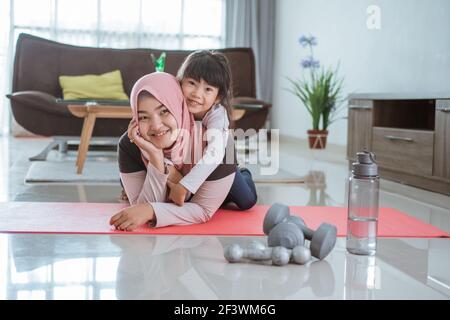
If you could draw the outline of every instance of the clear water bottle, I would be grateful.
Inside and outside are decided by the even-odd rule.
[[[379,199],[379,182],[378,167],[376,163],[374,154],[365,151],[357,153],[357,162],[352,164],[352,174],[349,179],[348,210],[347,238],[346,245],[347,251],[353,254],[364,255],[374,255],[376,251],[378,221]]]

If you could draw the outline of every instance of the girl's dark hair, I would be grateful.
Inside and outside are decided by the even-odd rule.
[[[232,78],[231,71],[228,60],[223,53],[215,51],[204,50],[200,50],[194,52],[187,56],[183,63],[178,71],[177,77],[180,82],[185,78],[191,78],[197,81],[204,80],[210,85],[218,88],[219,90],[218,94],[222,105],[226,108],[230,123],[232,123],[232,110],[231,101],[233,97],[232,88]]]

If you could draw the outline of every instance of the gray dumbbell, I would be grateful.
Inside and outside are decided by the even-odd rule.
[[[257,261],[263,261],[271,259],[271,249],[267,248],[263,244],[256,242],[251,242],[245,249],[238,244],[233,244],[229,245],[224,248],[224,256],[227,261],[232,262],[242,262],[246,259]]]
[[[257,261],[265,261],[272,260],[273,265],[283,266],[291,261],[298,264],[305,264],[310,260],[311,256],[310,250],[302,246],[298,246],[291,250],[280,246],[272,248],[265,247],[263,244],[256,242],[252,242],[246,248],[242,248],[239,244],[233,244],[224,248],[224,256],[228,262],[242,262],[246,259]]]
[[[282,241],[286,242],[290,241],[289,246],[296,238],[292,235],[296,235],[292,230],[292,226],[296,226],[301,230],[304,237],[312,242],[310,244],[311,255],[321,260],[325,258],[332,250],[335,246],[337,234],[337,228],[333,225],[326,223],[322,223],[316,231],[308,228],[303,220],[299,217],[290,215],[289,207],[283,204],[275,203],[269,210],[266,215],[263,224],[263,229],[264,233],[269,234],[268,244],[272,247],[271,242],[278,246],[283,244],[276,244]],[[273,231],[274,233],[271,238],[270,235]],[[287,227],[288,223],[291,227]]]
[[[326,223],[322,223],[317,230],[313,230],[307,227],[306,224],[302,227],[302,229],[306,239],[310,240],[310,246],[311,254],[318,259],[321,260],[323,259],[331,252],[335,245],[337,237],[337,230],[336,226]]]
[[[304,223],[300,217],[290,215],[289,207],[280,203],[276,203],[271,206],[266,214],[263,224],[263,230],[266,235],[268,235],[268,246],[273,247],[280,246],[291,249],[299,245],[304,245],[304,235],[301,228]]]
[[[298,245],[291,250],[284,247],[279,246],[273,248],[272,253],[271,259],[273,264],[280,266],[285,265],[290,262],[294,262],[294,263],[303,265],[307,263],[311,258],[311,253],[309,249],[301,245]]]

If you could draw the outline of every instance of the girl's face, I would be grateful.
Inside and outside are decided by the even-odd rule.
[[[176,140],[178,132],[176,119],[163,104],[153,97],[147,97],[139,98],[138,105],[138,122],[140,135],[146,140],[151,142],[158,148],[162,149],[169,148]]]
[[[189,111],[193,114],[196,119],[203,118],[203,117],[213,105],[217,104],[220,100],[218,95],[219,91],[219,88],[210,85],[202,79],[198,81],[188,77],[182,79],[181,84],[183,94],[186,100]]]

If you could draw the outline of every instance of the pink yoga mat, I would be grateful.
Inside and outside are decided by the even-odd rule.
[[[127,206],[123,204],[91,203],[79,203],[7,202],[0,204],[0,232],[9,233],[33,233],[96,234],[160,234],[193,235],[239,235],[252,236],[263,235],[262,224],[266,212],[269,206],[257,206],[247,211],[219,210],[208,223],[184,226],[173,226],[155,229],[142,227],[133,232],[115,231],[108,223],[111,216]],[[397,210],[389,208],[381,208],[379,213],[378,236],[383,237],[450,237],[449,234],[431,225],[424,223]],[[311,207],[291,206],[291,213],[301,216],[309,227],[315,229],[322,223],[326,222],[336,225],[338,230],[338,236],[346,236],[347,210],[343,207]]]

